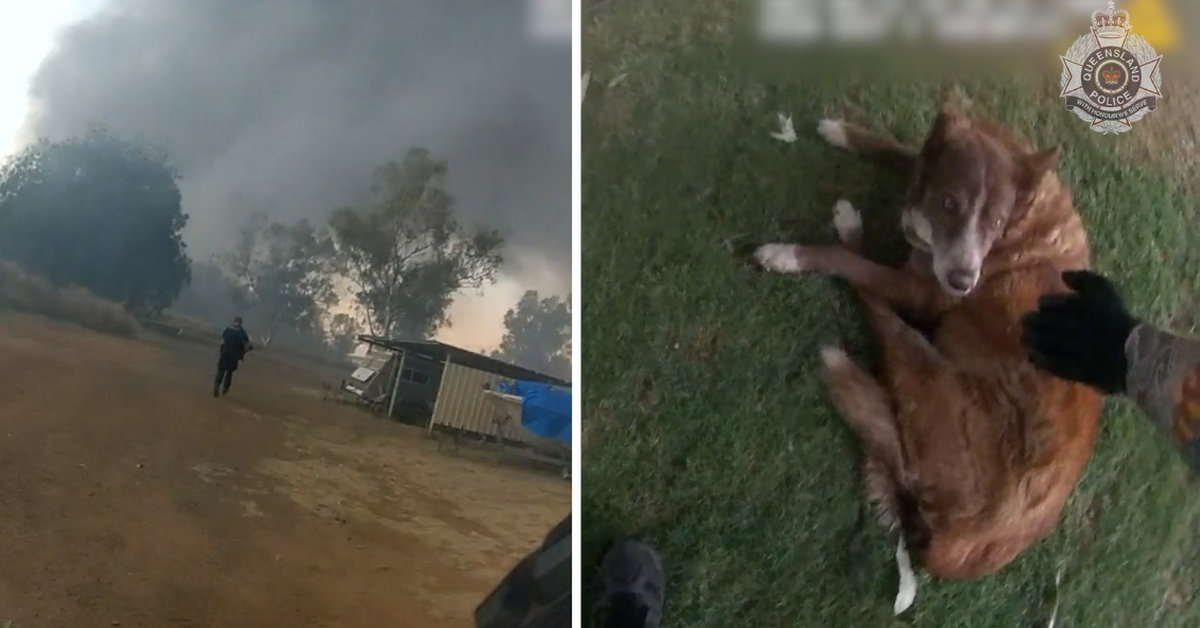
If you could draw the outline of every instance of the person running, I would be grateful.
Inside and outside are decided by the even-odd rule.
[[[1107,395],[1124,395],[1134,400],[1143,412],[1176,446],[1192,470],[1200,473],[1200,339],[1171,333],[1139,320],[1128,311],[1122,299],[1109,280],[1091,271],[1067,271],[1062,276],[1071,293],[1045,295],[1039,301],[1038,308],[1022,317],[1023,341],[1035,366],[1063,379],[1089,385]]]
[[[213,396],[218,397],[223,394],[228,394],[232,381],[233,373],[247,353],[253,349],[248,334],[242,327],[242,317],[234,317],[232,325],[223,330],[216,376],[213,388]]]

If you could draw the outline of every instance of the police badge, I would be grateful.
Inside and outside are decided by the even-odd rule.
[[[1116,10],[1114,0],[1109,0],[1107,11],[1093,11],[1090,33],[1077,39],[1061,59],[1063,66],[1061,85],[1066,108],[1091,125],[1092,130],[1105,134],[1127,132],[1133,123],[1157,108],[1161,93],[1160,55],[1141,37],[1132,33],[1128,12]]]

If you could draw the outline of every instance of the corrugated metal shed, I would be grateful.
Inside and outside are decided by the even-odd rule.
[[[497,383],[502,378],[498,375],[459,365],[451,362],[444,369],[441,385],[431,421],[431,426],[443,426],[472,433],[498,436],[493,425],[493,405],[486,399],[484,386],[494,390]]]
[[[394,351],[402,351],[418,355],[441,362],[449,359],[454,363],[478,370],[499,375],[505,378],[540,382],[557,386],[569,387],[570,383],[564,380],[448,344],[431,340],[427,341],[393,340],[375,336],[361,335],[357,338],[362,342]]]
[[[442,427],[488,437],[501,437],[521,441],[519,430],[507,430],[499,435],[493,422],[494,408],[485,395],[485,385],[493,390],[500,379],[526,380],[566,387],[571,386],[567,381],[437,341],[409,341],[391,340],[373,336],[359,336],[360,341],[395,352],[397,356],[414,355],[443,364],[437,395],[428,428]]]

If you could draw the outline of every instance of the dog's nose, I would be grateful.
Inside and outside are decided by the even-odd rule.
[[[946,279],[949,287],[964,294],[973,288],[976,281],[976,273],[971,271],[963,270],[957,270],[949,273]]]

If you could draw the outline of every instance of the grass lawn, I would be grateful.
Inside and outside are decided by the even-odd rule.
[[[894,213],[904,182],[876,167],[823,145],[813,129],[822,116],[849,117],[917,142],[928,127],[946,82],[877,72],[777,74],[749,72],[728,28],[736,3],[707,0],[629,0],[585,16],[584,51],[593,79],[584,106],[583,315],[585,427],[583,498],[585,578],[613,536],[640,533],[660,547],[669,573],[666,627],[914,626],[943,628],[1044,627],[1053,604],[1055,571],[1065,565],[1058,627],[1200,626],[1200,487],[1189,482],[1182,464],[1126,401],[1109,402],[1094,456],[1056,531],[994,577],[973,583],[922,582],[915,607],[899,619],[890,615],[895,586],[894,543],[875,526],[867,527],[868,563],[854,566],[847,553],[861,502],[856,445],[825,399],[817,373],[819,345],[842,341],[855,355],[869,355],[872,347],[858,305],[844,286],[823,275],[794,278],[757,274],[733,253],[744,245],[778,240],[831,241],[830,210],[837,198],[847,197],[867,214],[868,244],[888,260],[901,255]],[[1154,322],[1193,332],[1200,287],[1200,261],[1190,245],[1200,239],[1189,172],[1175,171],[1171,157],[1150,162],[1135,157],[1139,126],[1123,137],[1099,136],[1062,108],[1054,79],[994,71],[958,82],[979,109],[1014,125],[1041,145],[1062,144],[1061,176],[1071,185],[1090,231],[1095,267],[1116,279],[1134,310]],[[792,145],[770,138],[779,111],[792,115],[800,139]],[[1151,116],[1174,116],[1168,102]]]

